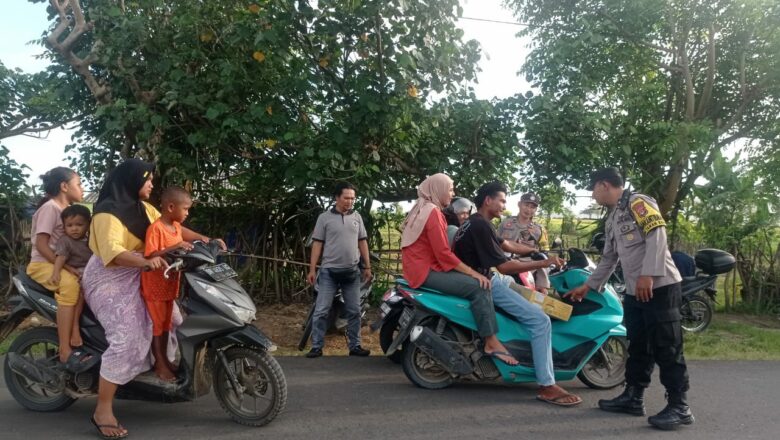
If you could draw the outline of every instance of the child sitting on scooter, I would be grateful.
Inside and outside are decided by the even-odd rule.
[[[61,282],[63,268],[67,268],[68,272],[80,278],[92,254],[88,244],[87,234],[91,220],[91,214],[88,208],[82,205],[71,205],[64,209],[60,216],[65,233],[58,241],[54,252],[55,256],[52,273],[48,281],[49,284],[59,286]],[[81,338],[79,321],[84,305],[83,295],[79,292],[77,301],[74,310],[72,324],[70,332],[70,346],[79,348],[83,343]],[[91,364],[86,360],[90,357],[85,351],[75,350],[75,359],[65,366],[73,372],[82,371],[85,366]],[[79,366],[73,364],[77,359]]]
[[[142,292],[153,326],[152,353],[154,357],[154,370],[158,377],[165,381],[173,382],[176,378],[173,364],[168,360],[167,353],[169,334],[172,329],[173,304],[179,293],[180,274],[178,272],[169,274],[169,278],[165,279],[163,270],[142,272],[141,277]],[[164,189],[161,198],[161,217],[149,226],[146,233],[144,257],[163,257],[168,252],[178,249],[189,250],[193,248],[192,244],[183,240],[181,223],[187,218],[192,202],[190,194],[183,188],[174,186]]]

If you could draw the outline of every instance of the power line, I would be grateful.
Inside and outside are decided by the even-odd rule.
[[[529,24],[516,22],[505,21],[501,20],[489,19],[470,17],[466,17],[462,16],[457,18],[459,19],[468,20],[493,23],[510,25],[526,27],[535,27]]]

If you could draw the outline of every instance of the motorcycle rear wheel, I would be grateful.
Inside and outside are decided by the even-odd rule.
[[[599,349],[591,358],[582,369],[577,376],[584,384],[593,389],[610,389],[620,385],[624,382],[625,378],[626,363],[628,358],[628,347],[626,337],[611,336]]]
[[[402,352],[402,365],[404,373],[412,383],[421,388],[434,390],[447,388],[455,381],[448,371],[440,366],[437,361],[431,358],[410,341],[406,340],[404,343],[404,349]],[[446,328],[441,336],[452,341],[458,341]]]
[[[32,411],[45,412],[62,411],[74,403],[76,399],[70,398],[64,391],[53,392],[26,378],[14,372],[10,366],[7,356],[4,363],[4,376],[7,389],[17,402],[22,406]],[[59,345],[56,327],[37,327],[23,332],[11,344],[8,351],[16,353],[38,363],[53,367],[57,364],[59,356]]]
[[[276,418],[286,405],[287,397],[287,386],[285,377],[279,364],[271,355],[264,351],[243,347],[229,348],[224,354],[230,371],[236,378],[241,388],[240,393],[236,392],[231,382],[229,373],[219,359],[216,360],[213,376],[215,394],[221,406],[232,419],[239,424],[258,427],[266,425]],[[265,402],[264,406],[258,410],[258,402]],[[250,400],[250,404],[245,404],[245,400]]]
[[[682,302],[680,310],[682,316],[681,325],[684,330],[693,333],[703,332],[711,323],[713,312],[709,299],[703,297],[699,295],[690,295],[682,298]]]

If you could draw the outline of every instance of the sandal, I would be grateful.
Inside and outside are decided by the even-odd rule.
[[[544,402],[559,406],[568,407],[579,405],[583,401],[581,397],[567,392],[563,392],[563,393],[552,398],[545,398],[540,394],[536,396],[537,399]],[[576,397],[576,400],[572,402],[563,401],[570,397]]]
[[[494,359],[503,363],[510,366],[515,366],[520,363],[514,358],[512,354],[507,351],[495,351],[491,352],[483,351],[483,354]],[[511,363],[498,356],[503,356],[511,359],[515,361],[515,363]]]
[[[114,429],[123,430],[125,429],[121,424],[117,423],[116,425],[102,424],[98,424],[93,415],[90,420],[97,429],[100,436],[104,439],[119,439],[127,437],[129,433],[127,432],[111,435],[105,434],[102,429]]]
[[[64,364],[66,370],[74,374],[78,374],[87,371],[96,365],[100,359],[100,357],[92,354],[82,349],[77,349],[72,351],[72,352]]]

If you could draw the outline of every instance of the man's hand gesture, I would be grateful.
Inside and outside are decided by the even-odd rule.
[[[568,297],[571,301],[576,302],[581,302],[584,297],[590,289],[586,284],[577,287],[564,294],[563,297],[566,298]]]

